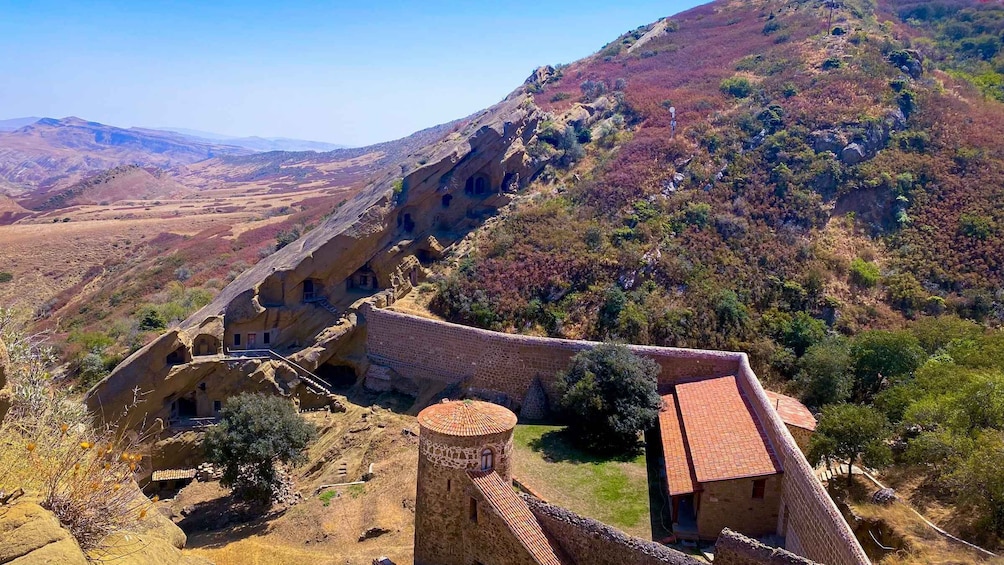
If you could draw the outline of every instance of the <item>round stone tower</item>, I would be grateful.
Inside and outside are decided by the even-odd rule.
[[[442,401],[426,408],[417,415],[420,428],[414,552],[416,565],[466,565],[463,549],[463,530],[470,511],[472,492],[468,473],[495,471],[507,482],[511,482],[510,459],[513,431],[518,419],[513,412],[501,406],[481,401]]]

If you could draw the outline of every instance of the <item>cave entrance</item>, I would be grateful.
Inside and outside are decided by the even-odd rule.
[[[219,353],[221,348],[221,341],[214,336],[204,334],[200,336],[195,340],[194,351],[194,356],[202,356],[215,355]]]
[[[322,282],[316,279],[308,278],[303,281],[302,286],[303,294],[301,299],[305,302],[312,302],[321,300],[323,297]]]
[[[316,374],[332,387],[336,389],[344,389],[352,387],[356,382],[358,377],[356,372],[351,366],[345,365],[324,364],[316,370]]]
[[[442,196],[442,206],[444,209],[449,207],[453,197],[451,194],[446,194]]]
[[[166,365],[179,365],[187,363],[189,360],[185,346],[180,346],[166,356]]]
[[[480,174],[476,174],[466,180],[464,192],[470,196],[481,196],[487,194],[490,189],[490,184],[487,176]]]
[[[172,413],[175,418],[182,419],[189,419],[197,417],[197,403],[195,397],[195,392],[193,391],[187,395],[179,398],[173,403],[172,409]]]

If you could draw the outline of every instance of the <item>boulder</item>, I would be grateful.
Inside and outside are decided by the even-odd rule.
[[[828,151],[838,155],[847,144],[846,137],[838,130],[832,129],[813,131],[810,135],[813,148],[817,153]]]
[[[86,565],[87,561],[80,547],[70,533],[62,527],[56,517],[33,501],[24,501],[16,503],[0,512],[0,563],[23,565],[49,564],[72,565]]]
[[[866,151],[859,143],[850,143],[841,150],[840,157],[841,161],[848,165],[855,165],[865,160],[866,156]]]

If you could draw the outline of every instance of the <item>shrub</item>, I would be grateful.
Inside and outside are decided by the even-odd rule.
[[[959,223],[959,229],[962,234],[968,237],[982,240],[986,240],[993,233],[994,227],[993,221],[988,217],[970,213],[964,213],[960,216]]]
[[[21,487],[28,496],[38,499],[43,507],[51,511],[85,551],[95,550],[100,553],[108,535],[133,525],[145,516],[152,504],[137,489],[132,478],[142,458],[132,445],[118,440],[114,430],[94,430],[84,407],[53,386],[49,371],[55,359],[50,348],[35,335],[29,336],[23,332],[9,310],[0,308],[0,334],[9,350],[8,383],[14,394],[9,413],[0,422],[0,437],[4,441],[0,453],[0,492],[10,493]]]
[[[821,70],[834,70],[843,67],[843,62],[840,58],[836,57],[830,57],[823,61],[821,65]]]
[[[162,314],[157,310],[151,307],[147,307],[138,312],[139,324],[138,328],[142,331],[157,331],[165,329],[167,325],[167,323]]]
[[[747,98],[752,92],[753,87],[749,80],[744,77],[731,77],[723,80],[720,84],[720,90],[726,94],[736,98]]]
[[[876,286],[881,278],[881,274],[877,265],[859,258],[856,258],[851,262],[850,271],[851,282],[856,285],[863,288],[871,288]]]
[[[295,241],[301,236],[301,228],[298,226],[294,226],[287,230],[281,230],[276,235],[276,239],[275,250],[278,250]]]
[[[239,498],[264,503],[269,501],[283,479],[275,464],[294,464],[304,460],[303,451],[316,436],[316,429],[298,414],[289,400],[280,397],[261,394],[244,393],[228,400],[221,411],[219,424],[207,432],[204,441],[207,459],[224,467],[220,484],[232,489]]]
[[[0,272],[0,283],[5,283],[9,282],[13,280],[13,276],[11,273],[7,272]]]
[[[624,346],[604,344],[574,356],[567,370],[559,376],[558,385],[561,409],[569,419],[574,419],[576,425],[569,428],[574,437],[590,450],[601,452],[618,452],[633,451],[638,443],[638,433],[654,425],[662,404],[657,388],[658,365],[653,360],[637,356]]]

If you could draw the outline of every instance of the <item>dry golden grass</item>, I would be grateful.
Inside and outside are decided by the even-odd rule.
[[[122,444],[111,431],[96,431],[79,419],[61,409],[66,400],[53,396],[43,410],[21,415],[16,410],[0,424],[0,489],[9,493],[21,489],[30,496],[39,499],[42,506],[52,511],[85,550],[100,548],[105,536],[143,519],[152,508],[151,502],[136,493],[132,478],[142,462],[142,455],[130,444]]]
[[[294,564],[307,563],[349,565],[370,565],[374,558],[385,555],[398,564],[411,563],[413,558],[414,506],[417,471],[417,438],[401,433],[406,428],[415,428],[415,418],[376,407],[367,407],[346,402],[348,410],[340,414],[314,413],[307,417],[319,426],[321,435],[309,450],[309,461],[295,471],[297,488],[304,496],[304,501],[277,515],[250,523],[228,526],[220,530],[189,532],[186,553],[201,556],[220,565],[239,564]],[[177,513],[181,508],[215,503],[223,492],[212,484],[196,483],[182,491],[171,504]],[[320,485],[357,480],[374,463],[375,478],[365,484],[322,490],[331,493],[322,498],[317,490]],[[359,541],[360,534],[374,526],[391,531],[370,540]],[[347,476],[339,476],[336,472],[342,461],[346,464]]]

